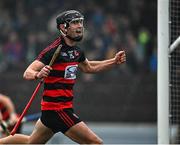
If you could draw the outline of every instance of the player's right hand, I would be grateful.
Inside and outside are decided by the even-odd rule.
[[[53,68],[48,65],[47,65],[43,67],[37,75],[38,78],[42,78],[47,77],[52,69]]]

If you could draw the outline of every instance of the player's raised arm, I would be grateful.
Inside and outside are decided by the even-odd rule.
[[[94,73],[103,71],[111,68],[112,66],[117,65],[118,65],[125,62],[126,60],[126,56],[125,51],[120,51],[116,53],[114,57],[114,58],[101,61],[89,61],[87,58],[83,63],[82,61],[79,65],[79,67],[83,72],[90,73]]]

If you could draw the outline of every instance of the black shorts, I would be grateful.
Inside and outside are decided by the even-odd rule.
[[[40,117],[42,123],[47,127],[51,129],[54,133],[60,132],[64,133],[70,128],[81,121],[77,115],[75,114],[74,113],[73,109],[71,108],[65,108],[67,109],[55,110],[43,110],[41,115],[41,119]]]

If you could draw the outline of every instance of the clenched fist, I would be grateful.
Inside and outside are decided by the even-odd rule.
[[[115,56],[115,60],[116,64],[120,64],[126,61],[126,56],[125,51],[120,51],[118,52],[117,52]]]
[[[44,78],[48,76],[50,72],[51,69],[52,71],[52,67],[51,67],[48,65],[44,66],[41,70],[41,71],[36,74],[36,78]]]

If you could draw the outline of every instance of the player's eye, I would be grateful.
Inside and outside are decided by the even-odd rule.
[[[80,19],[75,19],[70,22],[72,24],[80,24],[78,23],[83,24],[83,19],[79,18]]]

